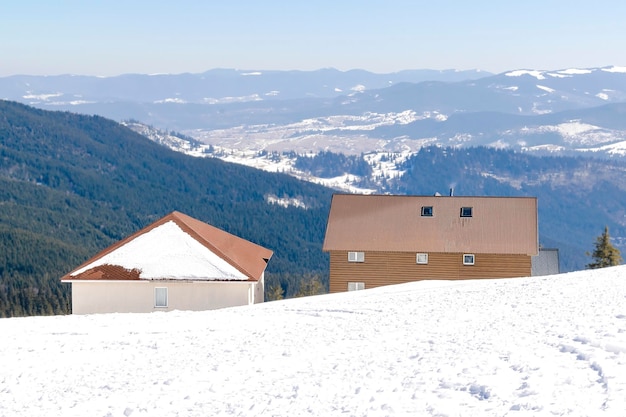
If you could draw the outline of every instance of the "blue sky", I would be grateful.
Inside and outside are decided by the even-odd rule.
[[[626,41],[626,2],[562,0],[491,1],[351,0],[282,1],[276,0],[184,0],[172,1],[150,0],[22,0],[1,2],[0,12],[0,76],[19,74],[45,75],[74,74],[111,76],[126,73],[197,73],[214,68],[309,70],[331,67],[343,70],[358,68],[380,73],[411,69],[480,69],[496,73],[514,69],[555,69],[625,65],[624,48]]]

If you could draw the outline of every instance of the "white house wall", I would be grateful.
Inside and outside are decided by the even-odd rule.
[[[72,314],[112,313],[141,313],[157,311],[186,310],[199,311],[245,305],[254,303],[263,302],[263,279],[259,284],[252,282],[191,282],[151,281],[142,280],[138,281],[72,281]],[[168,307],[155,307],[155,291],[157,287],[168,289]]]
[[[263,273],[254,288],[254,297],[253,304],[265,302],[264,301],[264,273]]]

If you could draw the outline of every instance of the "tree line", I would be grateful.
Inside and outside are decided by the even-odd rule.
[[[0,223],[0,257],[4,258],[0,275],[0,309],[10,316],[46,313],[68,313],[69,285],[60,285],[59,278],[101,250],[172,211],[176,210],[275,251],[266,273],[269,283],[280,282],[288,297],[298,292],[298,276],[315,275],[327,286],[328,257],[321,250],[332,190],[299,180],[284,174],[268,173],[210,158],[193,158],[170,150],[112,121],[100,117],[39,110],[16,103],[0,101]],[[307,208],[287,207],[268,203],[267,195],[301,200]]]

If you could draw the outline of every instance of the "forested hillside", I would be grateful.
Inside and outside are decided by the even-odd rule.
[[[429,147],[424,148],[404,162],[401,167],[404,173],[400,179],[388,183],[388,192],[403,194],[419,194],[439,192],[445,195],[451,187],[457,195],[533,196],[538,198],[540,244],[546,247],[557,247],[560,251],[563,271],[581,270],[590,261],[585,252],[591,250],[596,237],[607,225],[620,247],[624,247],[626,234],[626,163],[621,159],[605,160],[577,157],[538,157],[516,152],[482,147],[463,149]]]
[[[98,251],[168,213],[177,210],[271,249],[275,252],[268,268],[268,287],[280,282],[287,296],[297,293],[302,276],[318,278],[324,283],[327,278],[327,259],[321,248],[332,191],[282,174],[273,174],[212,159],[194,158],[169,150],[114,122],[100,117],[39,110],[12,102],[0,101],[0,316],[11,316],[68,312],[69,286],[57,282],[61,276]],[[308,208],[284,207],[266,202],[268,196],[300,199]]]
[[[366,164],[364,155],[354,155],[346,156],[325,151],[312,156],[296,155],[295,167],[315,177],[340,176],[347,173],[359,176],[359,180],[353,181],[352,185],[374,190],[380,193],[419,195],[448,194],[451,187],[456,195],[495,196],[530,196],[538,198],[540,244],[547,248],[559,248],[562,268],[564,272],[583,269],[590,260],[586,254],[591,248],[596,238],[607,225],[617,246],[626,251],[626,161],[619,157],[607,159],[555,156],[535,156],[515,151],[482,147],[460,148],[446,148],[431,146],[421,149],[405,159],[392,154],[380,154],[378,159],[368,155],[374,169],[367,170],[360,168]],[[381,165],[394,158],[397,164],[391,174],[381,169]],[[293,158],[294,152],[282,154]]]

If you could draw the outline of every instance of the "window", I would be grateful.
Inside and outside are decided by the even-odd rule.
[[[474,265],[475,263],[475,258],[474,254],[464,254],[463,257],[463,265]]]
[[[168,289],[166,288],[159,287],[155,288],[155,307],[168,307]]]
[[[364,262],[364,252],[348,252],[348,262]]]
[[[422,206],[421,211],[421,216],[428,217],[432,217],[433,215],[433,207],[431,206]]]
[[[417,253],[416,256],[416,263],[419,264],[428,264],[428,254],[426,253]]]
[[[348,291],[352,291],[363,290],[365,289],[365,285],[364,282],[348,282]]]
[[[461,217],[472,217],[472,207],[461,207],[460,216]]]

